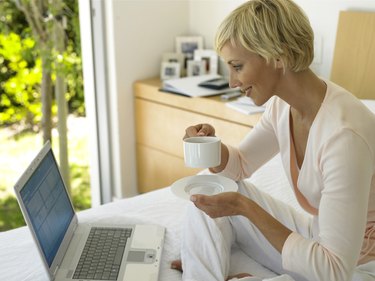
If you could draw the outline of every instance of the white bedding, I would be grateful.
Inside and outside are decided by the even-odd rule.
[[[180,244],[180,229],[184,214],[186,205],[191,203],[178,198],[171,193],[170,187],[161,189],[131,198],[121,200],[84,211],[78,213],[80,222],[109,221],[117,223],[154,223],[162,225],[167,228],[160,274],[160,281],[171,281],[181,280],[181,274],[174,270],[170,269],[170,261],[179,258]],[[17,229],[0,233],[0,280],[49,280],[45,272],[30,234],[26,226]],[[295,200],[284,173],[281,168],[280,160],[278,155],[247,180],[283,201],[294,206],[302,211]],[[253,274],[257,274],[266,277],[274,276],[273,273],[257,264],[244,255],[240,250],[234,249],[232,256],[232,268],[234,272],[246,269]]]

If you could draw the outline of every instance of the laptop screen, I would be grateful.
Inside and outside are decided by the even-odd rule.
[[[50,267],[63,239],[69,225],[74,215],[74,211],[69,199],[55,159],[51,149],[45,156],[20,192],[20,193],[34,230],[39,241],[47,262]]]

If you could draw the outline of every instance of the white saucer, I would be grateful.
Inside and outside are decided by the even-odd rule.
[[[237,191],[238,187],[235,181],[225,177],[217,175],[196,175],[183,178],[178,180],[171,185],[171,190],[174,195],[183,199],[190,200],[190,196],[194,194],[214,195],[220,193],[224,192]]]

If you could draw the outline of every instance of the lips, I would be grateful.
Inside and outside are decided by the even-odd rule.
[[[249,87],[244,89],[241,89],[241,91],[243,94],[244,92],[246,96],[250,96],[251,90],[252,90],[252,86]]]

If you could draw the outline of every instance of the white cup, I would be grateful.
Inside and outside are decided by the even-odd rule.
[[[210,136],[204,136],[202,137],[192,137],[184,139],[183,143],[184,145],[184,155],[185,165],[189,167],[198,168],[204,168],[215,167],[221,164],[221,142],[219,138]]]

